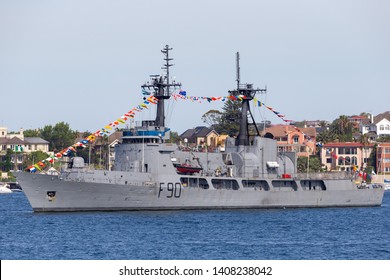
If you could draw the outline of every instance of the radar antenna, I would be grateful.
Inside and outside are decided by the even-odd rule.
[[[169,99],[171,95],[170,88],[172,87],[176,88],[177,87],[181,87],[181,83],[176,83],[174,80],[171,84],[169,73],[170,67],[174,65],[169,62],[174,59],[169,57],[169,51],[173,49],[168,47],[170,45],[166,45],[164,49],[160,51],[166,56],[164,58],[165,62],[164,66],[160,68],[166,71],[166,75],[151,75],[151,82],[141,85],[142,89],[147,90],[145,89],[153,90],[154,97],[158,98],[157,111],[156,116],[155,125],[161,127],[165,127],[165,123],[164,100]]]
[[[259,89],[261,88],[254,89],[252,84],[241,84],[240,79],[240,73],[239,58],[240,60],[239,51],[236,54],[236,73],[237,89],[228,91],[230,95],[237,96],[243,96],[241,111],[240,131],[237,139],[236,144],[238,146],[242,145],[247,146],[250,144],[249,137],[249,133],[248,112],[250,115],[258,135],[260,136],[260,134],[255,122],[255,121],[250,109],[249,102],[254,98],[255,94],[259,92],[262,93],[266,93],[267,89]]]

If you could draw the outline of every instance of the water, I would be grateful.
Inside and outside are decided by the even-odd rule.
[[[129,259],[188,259],[274,259],[278,260],[305,259],[318,259],[322,260],[335,259],[390,259],[390,192],[386,192],[382,207],[305,209],[254,210],[130,212],[45,213],[33,213],[23,192],[0,196],[0,259],[110,259],[114,260]]]

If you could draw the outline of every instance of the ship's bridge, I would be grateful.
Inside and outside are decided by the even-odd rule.
[[[154,121],[143,121],[141,127],[136,127],[131,129],[127,129],[123,131],[123,135],[122,137],[123,143],[160,143],[164,142],[163,140],[169,139],[170,135],[170,129],[168,128],[156,126]]]

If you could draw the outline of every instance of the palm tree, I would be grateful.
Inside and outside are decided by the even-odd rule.
[[[361,161],[362,163],[362,167],[364,167],[364,153],[369,143],[369,139],[368,134],[362,134],[360,137],[360,138],[359,142],[363,145],[362,150],[362,157]]]
[[[344,115],[342,115],[332,123],[332,129],[334,133],[338,136],[338,140],[341,142],[350,141],[352,141],[352,129],[353,127],[351,122],[350,122],[348,117]]]

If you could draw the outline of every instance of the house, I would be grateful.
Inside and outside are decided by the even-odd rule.
[[[195,128],[188,129],[179,136],[184,141],[184,145],[192,146],[196,146],[198,148],[204,148],[206,145],[210,151],[218,147],[224,146],[224,140],[228,137],[227,135],[221,136],[214,130],[211,129],[204,126],[199,126]]]
[[[331,124],[329,121],[321,120],[317,120],[313,121],[313,120],[311,121],[304,121],[305,125],[305,128],[308,127],[320,128],[324,126],[327,127]]]
[[[23,162],[26,154],[33,152],[40,151],[47,153],[49,152],[49,142],[41,138],[37,137],[24,137],[22,128],[19,133],[14,133],[12,134],[8,133],[8,129],[5,127],[0,127],[0,163],[6,162],[6,156],[7,150],[11,150],[15,153],[11,157],[11,162],[14,166],[13,170],[14,169],[19,170],[24,170]],[[1,166],[1,171],[8,171],[4,165]]]
[[[377,135],[380,136],[390,136],[390,121],[388,119],[384,118],[383,119],[379,121],[376,123],[376,127]]]
[[[95,160],[89,158],[85,159],[86,163],[93,165],[93,164],[97,164],[98,167],[101,168],[103,167],[111,171],[115,163],[115,146],[120,143],[124,132],[119,130],[114,132],[106,137],[98,137],[91,146]],[[77,137],[76,141],[80,141],[86,137],[84,137],[85,133],[79,133],[78,137]],[[90,162],[91,159],[91,164]]]
[[[316,152],[316,130],[314,127],[304,128],[298,128],[294,126],[290,125],[275,125],[268,128],[263,132],[263,136],[267,138],[275,139],[277,141],[278,151],[281,152],[296,152],[298,156],[303,156],[314,155]]]
[[[370,134],[370,140],[375,141],[376,139],[378,137],[383,136],[389,136],[390,134],[390,111],[377,115],[375,118],[371,115],[371,119],[366,119],[361,121],[359,127],[360,132],[364,135],[365,134]],[[376,138],[372,135],[376,134],[377,136]]]
[[[390,172],[390,143],[378,143],[377,147],[376,156],[377,161],[376,164],[376,169],[378,174],[389,174]]]
[[[348,117],[349,122],[352,123],[352,126],[357,129],[359,128],[361,123],[366,121],[370,119],[366,116],[362,115],[363,116],[359,116],[353,115],[355,116]]]
[[[321,163],[327,170],[342,171],[352,171],[356,168],[363,168],[367,167],[368,161],[372,151],[374,147],[374,144],[363,145],[363,144],[356,142],[334,142],[322,145],[320,153],[321,157]]]

